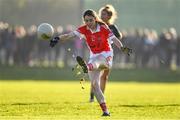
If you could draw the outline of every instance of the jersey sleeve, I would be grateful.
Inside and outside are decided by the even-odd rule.
[[[84,35],[85,31],[84,27],[86,26],[83,26],[78,28],[74,31],[73,32],[74,34],[80,38],[84,38],[82,36]]]
[[[74,34],[80,38],[82,38],[82,37],[81,33],[76,30],[72,32],[74,33],[72,34]]]

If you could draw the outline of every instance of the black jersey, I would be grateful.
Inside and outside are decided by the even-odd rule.
[[[112,25],[108,25],[110,29],[117,38],[121,38],[123,36],[121,36],[117,27],[118,26]]]

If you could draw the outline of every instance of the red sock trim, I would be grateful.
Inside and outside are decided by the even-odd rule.
[[[101,103],[100,106],[103,112],[106,112],[107,110],[107,108],[106,103]]]

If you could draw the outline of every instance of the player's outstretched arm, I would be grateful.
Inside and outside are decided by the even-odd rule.
[[[116,37],[114,36],[112,39],[113,43],[120,49],[124,46],[123,45],[121,41]]]
[[[62,42],[66,42],[64,41],[68,40],[72,39],[76,37],[76,33],[75,35],[74,32],[69,32],[71,33],[60,35],[59,37]]]
[[[54,47],[58,42],[58,41],[62,41],[63,42],[67,40],[75,38],[77,36],[72,32],[70,33],[57,36],[50,40],[50,47]]]
[[[120,40],[119,42],[119,39],[115,37],[112,39],[114,44],[125,53],[126,53],[129,57],[132,52],[132,49],[124,46],[123,45],[121,42]]]

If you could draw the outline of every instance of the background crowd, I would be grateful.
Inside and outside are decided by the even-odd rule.
[[[42,40],[38,39],[36,29],[37,31],[37,26],[33,25],[26,29],[24,26],[13,26],[9,24],[4,22],[0,22],[0,66],[14,66],[47,67],[70,67],[77,63],[75,61],[73,56],[79,55],[87,59],[89,53],[86,46],[85,48],[84,41],[80,39],[74,40],[70,42],[66,43],[60,43],[53,49],[49,47],[49,41]],[[124,30],[119,28],[123,35],[123,39],[121,41],[127,46],[133,49],[133,54],[130,56],[125,55],[120,51],[115,50],[114,63],[113,67],[118,69],[119,68],[156,68],[154,69],[160,68],[175,69],[180,67],[180,35],[177,33],[175,28],[171,28],[163,29],[160,34],[155,30],[147,28],[132,28]],[[67,33],[72,31],[75,27],[72,25],[67,25],[66,27],[58,26],[54,26],[57,35],[58,34]]]

